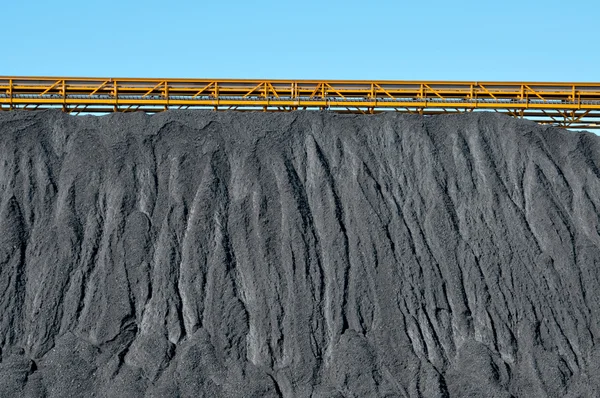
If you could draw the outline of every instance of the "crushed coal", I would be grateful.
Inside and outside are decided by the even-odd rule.
[[[428,117],[401,114],[341,115],[325,112],[257,113],[170,111],[151,116],[141,113],[72,117],[59,112],[0,112],[0,397],[471,397],[600,396],[600,140],[591,133],[565,131],[488,112]]]

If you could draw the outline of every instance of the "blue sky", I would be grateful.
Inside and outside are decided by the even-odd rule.
[[[286,1],[145,1],[131,0],[77,1],[5,0],[1,6],[3,36],[0,63],[0,75],[143,77],[383,79],[576,81],[600,81],[600,61],[598,21],[600,6],[599,1],[513,0],[448,1],[434,0],[405,2],[401,1],[308,0]]]

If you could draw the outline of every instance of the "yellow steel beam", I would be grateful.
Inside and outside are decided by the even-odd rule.
[[[49,87],[43,91],[40,95],[44,95],[51,91],[52,90],[60,84],[61,82],[62,81],[58,80]]]
[[[109,80],[107,80],[105,81],[91,92],[89,95],[90,97],[94,95],[105,87],[109,82]]]
[[[197,97],[203,93],[211,87],[214,83],[215,82],[211,82],[209,83],[203,87],[198,91],[194,94],[192,98],[196,98]]]
[[[166,83],[164,82],[159,82],[159,83],[155,85],[152,89],[148,90],[142,97],[143,98],[149,95],[160,87],[164,85]]]
[[[276,98],[280,98],[279,94],[278,96],[277,90],[273,87],[272,83],[268,82],[265,83],[265,84],[272,92]]]
[[[600,111],[600,83],[538,82],[410,81],[294,80],[210,79],[79,78],[59,77],[0,77],[0,109],[33,109],[53,107],[72,113],[89,112],[126,112],[136,110],[151,112],[167,109],[182,109],[201,108],[245,110],[286,111],[301,109],[325,109],[341,112],[372,113],[383,111],[411,112],[428,115],[444,112],[465,112],[481,109],[511,114],[516,117],[529,117],[541,123],[598,127],[598,115]]]

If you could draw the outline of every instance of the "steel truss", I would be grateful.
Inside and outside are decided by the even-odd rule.
[[[267,111],[322,110],[367,114],[392,111],[429,115],[482,110],[494,111],[547,124],[568,128],[600,129],[600,83],[483,82],[421,81],[283,80],[213,79],[172,79],[16,77],[0,77],[0,110],[32,110],[53,108],[74,114],[142,111],[152,113],[170,109],[256,110]]]

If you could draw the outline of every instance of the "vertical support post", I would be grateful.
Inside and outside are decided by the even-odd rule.
[[[216,103],[214,110],[217,111],[219,106],[219,92],[218,83],[219,82],[215,81],[214,86],[214,92]]]
[[[298,89],[297,82],[292,82],[292,99],[297,99],[298,95]]]
[[[9,109],[12,110],[14,109],[13,100],[13,79],[9,79],[9,88],[8,92],[9,100]]]
[[[374,104],[376,104],[376,92],[375,83],[371,83],[371,93],[370,91],[371,100]],[[374,107],[370,107],[369,112],[370,114],[374,114],[375,105],[373,106]]]
[[[521,86],[520,99],[523,100],[525,99],[525,86],[522,84]]]
[[[67,101],[66,84],[66,80],[63,79],[61,83],[61,93],[63,104],[63,111],[66,112],[67,110]]]
[[[114,103],[113,108],[114,112],[118,112],[119,108],[118,107],[118,83],[115,79],[113,82],[113,92],[112,92],[114,99]]]
[[[169,88],[168,81],[165,80],[164,85],[164,94],[163,94],[165,98],[165,110],[168,110],[169,106]]]

